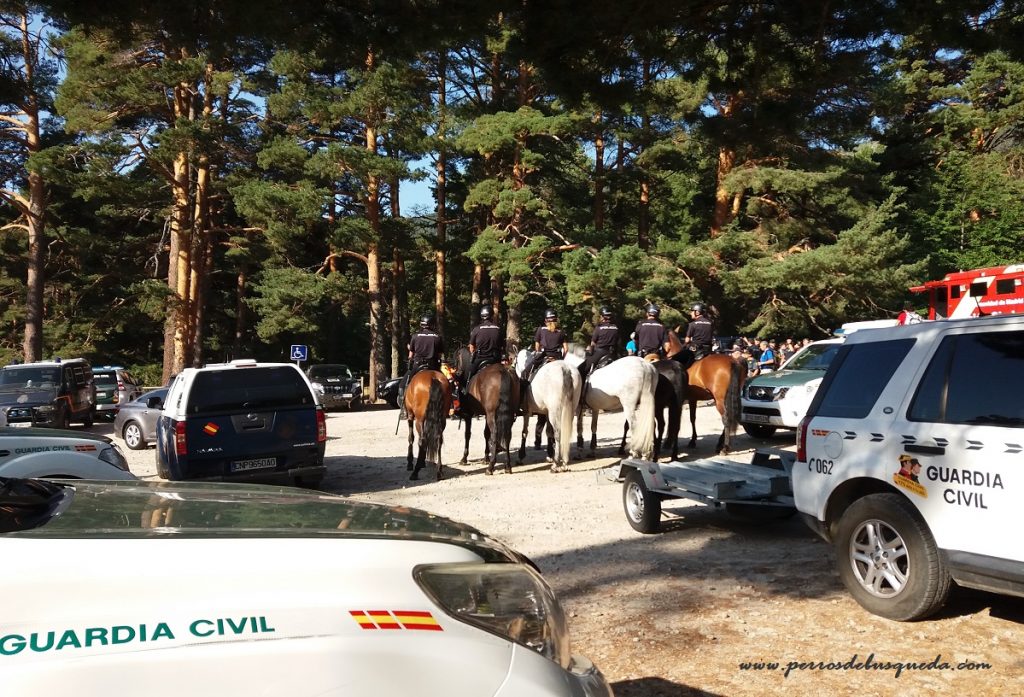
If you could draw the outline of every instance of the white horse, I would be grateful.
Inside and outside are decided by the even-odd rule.
[[[619,359],[591,373],[585,386],[583,400],[592,413],[590,451],[591,456],[595,455],[598,412],[623,410],[630,434],[629,457],[652,460],[654,453],[655,407],[655,395],[658,383],[658,372],[653,364],[637,356],[628,356]],[[582,401],[577,416],[577,446],[581,451],[584,446],[582,431]],[[582,349],[572,348],[565,361],[577,364],[582,361]]]
[[[553,361],[540,367],[523,390],[522,404],[524,416],[522,441],[519,453],[519,463],[525,458],[526,443],[530,414],[546,415],[548,423],[549,457],[553,461],[552,472],[567,471],[570,457],[572,422],[582,388],[580,375],[577,369],[562,361]],[[520,350],[516,358],[516,372],[521,377],[534,356],[532,351]]]

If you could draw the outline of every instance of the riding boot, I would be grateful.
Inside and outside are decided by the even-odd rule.
[[[398,391],[398,399],[400,411],[400,420],[406,420],[407,416],[405,406],[405,402],[404,398],[412,373],[411,367],[410,367],[399,384]]]

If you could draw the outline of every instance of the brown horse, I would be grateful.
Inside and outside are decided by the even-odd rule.
[[[436,476],[439,481],[443,477],[441,451],[443,443],[443,433],[451,403],[451,387],[449,381],[441,372],[430,370],[422,370],[412,377],[405,392],[404,401],[409,430],[408,441],[407,469],[411,471],[410,480],[416,480],[428,457],[436,464]],[[414,426],[419,438],[419,452],[414,466],[413,458]]]
[[[512,370],[502,364],[491,364],[482,368],[471,380],[461,405],[461,415],[465,425],[465,445],[461,464],[466,464],[468,458],[472,419],[479,415],[485,416],[485,458],[488,462],[487,475],[493,474],[498,453],[502,448],[506,453],[505,473],[512,474],[510,446],[513,423],[520,404],[520,380]],[[459,375],[468,375],[468,362],[472,359],[468,350],[462,348],[456,355],[456,370]]]
[[[746,372],[744,367],[727,355],[713,353],[693,362],[687,369],[688,384],[686,397],[689,404],[692,435],[688,448],[696,447],[697,438],[696,427],[696,409],[698,401],[713,399],[723,421],[723,432],[716,446],[716,450],[723,455],[729,453],[731,436],[738,427],[741,406],[740,396]],[[685,348],[674,331],[668,332],[670,346],[669,357],[679,360],[684,356]]]

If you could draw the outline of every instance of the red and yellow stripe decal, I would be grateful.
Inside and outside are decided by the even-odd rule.
[[[97,450],[96,446],[92,445],[75,445],[75,452],[93,452]]]
[[[219,430],[219,426],[212,422],[208,422],[203,428],[203,431],[209,435],[216,435]]]
[[[442,631],[444,630],[430,612],[422,611],[415,611],[359,610],[351,610],[350,614],[360,627],[367,630],[378,629]]]

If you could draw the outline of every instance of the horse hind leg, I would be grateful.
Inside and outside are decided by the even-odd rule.
[[[692,434],[688,447],[692,449],[696,447],[697,442],[696,421],[696,416],[697,400],[692,398],[689,401],[690,419]]]
[[[529,411],[524,409],[522,439],[520,448],[518,452],[518,460],[519,464],[522,464],[525,458],[526,452],[526,445],[529,429]]]
[[[627,435],[629,431],[629,421],[627,420],[624,424],[623,434],[619,449],[618,450],[618,456],[623,457],[626,451],[626,443]]]
[[[485,450],[485,458],[488,464],[486,475],[493,475],[497,457],[497,442],[492,443],[492,438],[496,432],[493,428],[491,422],[491,417],[487,417],[487,421],[484,428]]]
[[[535,430],[534,450],[542,450],[542,434],[544,426],[548,423],[548,416],[545,414],[539,414]]]
[[[468,462],[468,458],[470,445],[471,429],[472,419],[466,416],[463,420],[465,427],[465,442],[463,454],[459,464],[465,466]]]
[[[414,430],[414,423],[412,419],[408,419],[408,442],[407,465],[407,471],[413,471],[414,463],[413,449],[415,437]],[[411,478],[416,478],[415,475]]]
[[[547,444],[546,461],[555,463],[555,449],[554,440],[555,442],[554,426],[549,418],[546,424]]]

